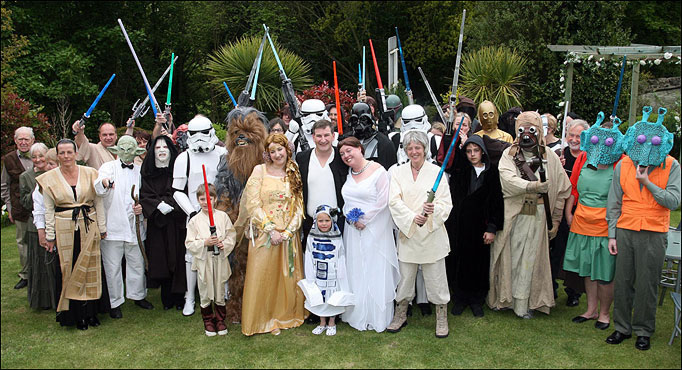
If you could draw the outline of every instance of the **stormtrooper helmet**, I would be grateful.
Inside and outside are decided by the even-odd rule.
[[[208,118],[202,115],[196,115],[188,124],[188,132],[189,136],[187,140],[188,147],[193,153],[204,152],[209,152],[213,150],[218,140],[211,122]]]
[[[402,121],[401,132],[405,132],[413,130],[417,130],[421,131],[426,132],[430,129],[431,125],[428,121],[428,118],[422,106],[413,104],[404,108],[402,112]]]
[[[303,130],[307,135],[312,135],[312,128],[315,122],[324,119],[329,120],[327,112],[325,108],[325,104],[319,99],[308,99],[303,102],[301,106],[301,121]]]

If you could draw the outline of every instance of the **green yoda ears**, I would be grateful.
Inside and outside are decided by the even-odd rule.
[[[118,156],[121,160],[123,162],[127,164],[132,163],[135,157],[142,154],[146,152],[146,149],[138,147],[137,141],[133,137],[128,135],[124,135],[119,138],[117,145],[113,146],[107,148],[110,152]]]

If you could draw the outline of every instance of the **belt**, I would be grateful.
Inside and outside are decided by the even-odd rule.
[[[72,211],[72,221],[77,222],[80,213],[82,214],[84,222],[85,227],[85,231],[87,234],[90,222],[95,222],[88,215],[90,211],[91,207],[87,205],[83,205],[78,207],[55,207],[55,212]]]

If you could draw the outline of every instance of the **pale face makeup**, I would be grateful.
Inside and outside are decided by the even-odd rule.
[[[169,166],[170,158],[170,151],[167,144],[165,140],[157,140],[154,149],[155,160],[155,164],[157,168],[165,168]]]

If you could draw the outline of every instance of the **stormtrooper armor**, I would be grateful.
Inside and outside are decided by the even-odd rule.
[[[176,202],[189,217],[200,210],[200,206],[196,197],[196,189],[203,184],[203,178],[202,163],[205,167],[208,183],[213,183],[216,177],[218,164],[222,156],[226,154],[226,149],[215,145],[218,141],[209,118],[198,115],[188,123],[188,138],[189,150],[182,152],[176,159],[173,170],[173,186],[174,192],[173,197]],[[185,304],[182,315],[188,316],[194,313],[196,278],[196,271],[191,271],[192,256],[188,251],[185,255],[188,290],[185,296]]]
[[[433,134],[428,132],[431,127],[425,111],[422,106],[414,104],[406,107],[402,110],[402,124],[399,132],[392,133],[390,137],[391,140],[397,148],[397,154],[398,164],[402,164],[408,162],[408,158],[403,147],[403,137],[406,132],[414,130],[421,131],[427,134],[430,144],[433,140]],[[431,150],[431,144],[426,149],[426,159],[430,160],[438,153]]]
[[[215,145],[218,141],[215,131],[209,119],[204,116],[198,115],[188,123],[188,132],[189,136],[187,142],[190,151],[194,153],[199,153],[210,152],[214,149]]]

